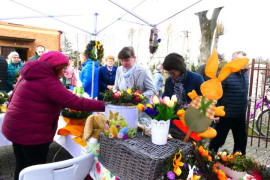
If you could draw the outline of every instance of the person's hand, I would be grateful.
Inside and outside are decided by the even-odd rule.
[[[108,84],[107,89],[112,90],[113,90],[113,86],[109,85]]]
[[[16,84],[13,84],[13,88],[15,88]]]
[[[157,91],[156,96],[159,96],[159,92],[158,93]]]
[[[220,117],[215,117],[214,119],[214,123],[219,123]]]

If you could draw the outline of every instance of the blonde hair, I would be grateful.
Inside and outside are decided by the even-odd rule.
[[[105,61],[107,61],[107,59],[111,59],[115,60],[114,56],[110,55],[109,55],[105,57]]]

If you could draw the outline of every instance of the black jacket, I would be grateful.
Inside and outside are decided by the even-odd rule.
[[[7,69],[8,65],[6,60],[1,54],[0,56],[0,90],[6,90],[8,89],[6,81],[7,81]]]
[[[223,90],[223,94],[222,98],[218,100],[218,105],[221,106],[225,106],[225,113],[226,113],[225,117],[228,118],[237,118],[245,116],[247,107],[248,99],[248,93],[249,81],[247,73],[247,69],[245,69],[235,73],[231,73],[222,83]]]

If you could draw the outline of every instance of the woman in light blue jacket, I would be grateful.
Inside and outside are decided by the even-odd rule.
[[[119,52],[118,57],[118,59],[120,59],[122,66],[121,66],[117,69],[115,83],[113,90],[116,91],[124,91],[128,89],[129,88],[133,88],[137,87],[141,89],[143,93],[143,94],[148,100],[153,96],[154,96],[156,92],[154,86],[152,78],[150,71],[145,68],[142,66],[137,62],[136,61],[136,57],[134,53],[133,47],[125,47]]]

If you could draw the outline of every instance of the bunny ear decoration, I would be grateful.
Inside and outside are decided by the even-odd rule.
[[[212,79],[216,78],[216,76],[218,68],[218,55],[216,49],[214,48],[212,53],[207,62],[205,69],[205,74]]]
[[[242,58],[240,59],[232,60],[232,61],[228,63],[222,68],[218,77],[219,81],[223,81],[225,79],[233,72],[237,72],[243,68],[248,64],[249,60],[248,58]]]

